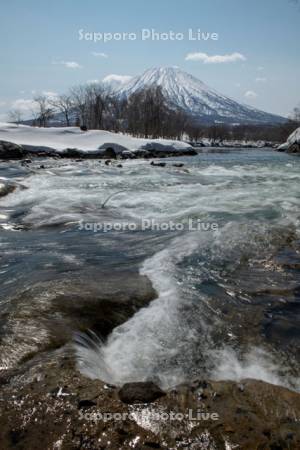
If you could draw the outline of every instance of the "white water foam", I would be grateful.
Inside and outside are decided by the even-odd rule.
[[[184,367],[165,365],[167,361],[181,356],[182,351],[186,345],[196,344],[196,336],[193,331],[182,327],[178,307],[183,300],[184,293],[175,276],[177,269],[176,265],[203,244],[207,238],[207,233],[191,233],[183,237],[174,239],[169,247],[145,261],[140,273],[149,277],[154,287],[159,294],[158,298],[147,307],[140,310],[124,324],[116,328],[109,337],[106,344],[92,342],[84,336],[77,336],[76,350],[80,370],[86,375],[92,378],[100,378],[105,381],[120,384],[130,381],[138,381],[156,378],[161,386],[169,386],[177,384],[185,378]],[[204,330],[206,325],[202,324]]]
[[[202,358],[210,361],[207,365],[199,366],[197,375],[218,380],[224,379],[239,380],[247,378],[253,378],[295,389],[300,388],[300,384],[285,372],[284,376],[279,374],[282,368],[267,351],[260,348],[253,348],[241,358],[232,348],[227,347],[216,350],[212,346],[209,327],[201,317],[196,318],[199,323],[197,329],[189,328],[182,317],[185,302],[190,299],[192,287],[180,282],[180,264],[186,258],[196,252],[213,252],[211,266],[215,266],[227,256],[232,259],[236,256],[237,260],[247,252],[254,255],[257,247],[263,252],[264,246],[272,246],[271,241],[274,233],[277,239],[276,231],[268,233],[265,229],[253,231],[251,228],[231,223],[217,233],[189,233],[173,240],[169,246],[145,261],[140,274],[148,276],[159,295],[149,306],[140,310],[124,324],[116,328],[105,343],[94,337],[90,338],[85,335],[78,335],[75,347],[79,369],[90,378],[98,378],[117,385],[132,381],[153,380],[166,389],[189,380],[195,367],[194,353],[191,349],[195,347]],[[265,238],[265,244],[255,238],[261,233]],[[198,293],[198,302],[203,303],[207,300]],[[201,280],[201,269],[196,274],[197,281]]]
[[[287,368],[282,365],[275,359],[275,355],[271,354],[264,349],[256,347],[251,348],[248,353],[239,358],[237,354],[232,348],[224,347],[224,348],[216,352],[212,355],[216,362],[216,367],[211,374],[212,378],[218,380],[229,380],[240,381],[244,379],[255,379],[264,381],[273,384],[282,386],[300,391],[300,380],[290,375]]]

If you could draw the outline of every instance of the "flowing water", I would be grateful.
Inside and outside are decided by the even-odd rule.
[[[126,381],[151,379],[166,387],[197,377],[211,377],[217,379],[254,377],[299,389],[300,357],[299,201],[300,197],[300,159],[265,149],[261,150],[232,150],[215,152],[209,151],[190,158],[165,159],[166,167],[153,167],[147,160],[122,161],[123,167],[106,166],[98,161],[39,160],[27,165],[9,162],[0,163],[0,183],[17,186],[14,192],[0,198],[0,324],[1,366],[4,371],[46,348],[51,335],[59,335],[71,320],[62,305],[52,311],[52,303],[65,289],[71,294],[76,282],[99,284],[100,290],[102,280],[113,276],[112,295],[120,274],[137,272],[148,277],[157,293],[157,298],[137,311],[107,336],[77,334],[75,349],[80,370],[89,376],[118,384]],[[143,220],[153,221],[154,226],[142,230]],[[105,232],[102,224],[114,226],[113,230]],[[177,162],[183,162],[185,167],[173,167]],[[181,226],[167,229],[170,222]],[[195,229],[200,222],[206,226]],[[76,289],[77,303],[81,301]]]

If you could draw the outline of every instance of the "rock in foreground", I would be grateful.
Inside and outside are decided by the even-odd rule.
[[[1,448],[8,450],[19,448],[34,450],[47,449],[113,449],[188,449],[225,450],[237,448],[245,450],[262,449],[266,450],[285,449],[300,449],[300,395],[281,387],[254,380],[245,380],[239,383],[228,381],[217,382],[197,380],[190,384],[179,386],[150,404],[125,404],[118,398],[118,389],[99,380],[91,380],[84,377],[75,370],[72,355],[67,356],[66,352],[54,351],[52,357],[36,359],[26,363],[21,370],[6,373],[2,378],[0,400],[0,436]]]
[[[133,383],[126,383],[119,391],[119,397],[122,402],[127,404],[142,403],[150,403],[165,395],[165,393],[156,385],[152,382],[137,382]]]
[[[22,146],[15,144],[11,142],[0,140],[0,159],[7,160],[18,159],[22,159],[25,154],[24,150],[23,150]]]

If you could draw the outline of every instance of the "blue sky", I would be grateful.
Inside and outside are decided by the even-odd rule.
[[[154,0],[150,2],[135,0],[105,2],[100,0],[53,0],[49,2],[33,0],[12,0],[1,5],[0,49],[1,64],[0,79],[0,119],[5,120],[7,111],[13,107],[29,108],[31,97],[37,92],[62,93],[73,85],[105,77],[110,74],[129,75],[139,74],[150,67],[175,65],[191,73],[218,91],[235,99],[270,112],[286,115],[300,102],[299,82],[300,78],[300,5],[290,0],[176,0]],[[79,40],[79,29],[85,32],[114,33],[132,32],[137,34],[137,40],[111,41],[107,43]],[[180,41],[164,41],[140,40],[140,33],[143,28],[164,32],[182,32],[185,38]],[[187,35],[188,28],[218,34],[218,40],[190,41]],[[203,56],[195,60],[186,60],[189,53],[207,54],[205,63]],[[213,63],[215,55],[222,56],[225,62]],[[237,58],[228,56],[236,53],[243,55]],[[96,56],[92,53],[106,54]]]

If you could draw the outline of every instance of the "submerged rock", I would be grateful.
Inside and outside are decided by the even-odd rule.
[[[22,164],[26,165],[27,164],[31,164],[32,162],[32,160],[30,159],[23,159],[22,162]]]
[[[152,166],[159,167],[165,167],[166,165],[167,164],[163,162],[155,163],[152,161],[150,165]]]
[[[0,198],[5,196],[15,191],[16,187],[15,185],[11,184],[7,184],[0,182]]]
[[[0,322],[7,335],[0,340],[0,367],[14,367],[22,360],[33,357],[37,353],[54,348],[58,348],[73,340],[74,334],[79,331],[83,334],[91,330],[95,337],[106,338],[113,329],[127,320],[139,309],[145,306],[157,296],[148,278],[133,272],[125,272],[101,275],[98,271],[90,272],[79,277],[74,274],[48,282],[39,282],[22,290],[21,286],[15,297],[9,299],[12,309],[0,312]]]

